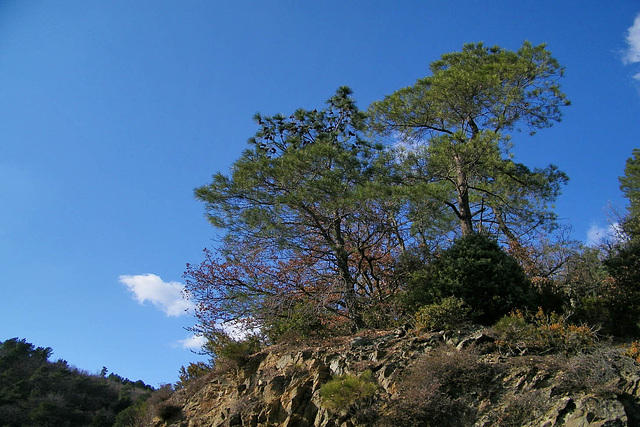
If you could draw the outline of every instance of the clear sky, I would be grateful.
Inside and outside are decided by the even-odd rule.
[[[227,171],[256,130],[252,114],[290,113],[297,108],[318,108],[340,85],[350,85],[361,108],[427,74],[429,64],[446,52],[459,50],[464,43],[481,41],[516,50],[526,38],[535,44],[544,42],[568,72],[561,85],[574,105],[566,109],[562,122],[533,136],[515,134],[516,160],[531,166],[558,165],[572,179],[555,206],[561,218],[573,226],[573,237],[587,243],[595,231],[607,229],[607,205],[624,206],[617,180],[633,148],[640,147],[640,4],[637,0],[525,1],[450,0],[396,1],[363,0],[357,1],[173,1],[1,0],[0,15],[0,340],[16,337],[54,349],[53,359],[63,358],[78,367],[96,373],[104,366],[120,375],[156,386],[176,381],[179,367],[202,358],[190,353],[187,327],[195,321],[183,312],[190,305],[179,297],[185,263],[202,261],[202,249],[213,246],[214,230],[206,223],[203,206],[193,198],[193,188],[208,183],[213,172]]]

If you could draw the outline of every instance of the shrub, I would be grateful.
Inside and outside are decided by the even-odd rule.
[[[517,310],[499,320],[493,327],[498,336],[496,343],[501,350],[509,354],[521,354],[530,353],[541,354],[560,351],[566,354],[573,354],[591,350],[595,347],[596,333],[593,329],[585,325],[580,326],[568,323],[568,317],[556,313],[546,314],[540,307],[535,314],[527,313]]]
[[[232,337],[226,332],[220,329],[214,329],[204,334],[207,340],[204,346],[203,352],[212,356],[212,362],[217,364],[221,358],[239,365],[243,365],[249,355],[259,352],[262,347],[262,342],[259,336],[255,335],[248,335],[242,338],[236,338]]]
[[[339,411],[348,411],[356,403],[365,403],[373,397],[378,389],[378,387],[373,380],[371,371],[367,370],[358,376],[350,375],[341,375],[326,383],[320,389],[320,396],[323,407],[330,410]]]
[[[484,235],[475,233],[456,240],[450,248],[444,251],[422,270],[414,273],[409,282],[408,303],[414,307],[435,303],[444,298],[452,296],[463,300],[469,305],[472,320],[485,324],[491,324],[515,308],[529,307],[535,297],[533,290],[517,260],[503,251],[496,241]]]
[[[186,368],[182,365],[179,371],[179,380],[176,384],[176,389],[182,388],[194,380],[203,376],[212,370],[212,368],[209,364],[202,362],[192,363]]]
[[[113,427],[129,427],[137,425],[137,421],[139,417],[140,417],[144,410],[144,402],[134,406],[130,406],[118,413],[113,424]]]
[[[531,390],[525,393],[507,396],[502,406],[498,407],[491,425],[502,427],[517,427],[525,425],[543,414],[548,408],[548,397],[543,390]]]
[[[170,400],[174,391],[170,384],[166,384],[154,391],[146,401],[140,403],[136,410],[135,419],[135,425],[147,426],[152,424],[154,417],[159,416],[164,419],[171,418],[172,415],[177,415],[180,409],[176,410],[173,410],[173,414],[169,414],[172,412],[171,407],[175,408],[177,405],[171,403]]]
[[[381,302],[363,307],[362,317],[366,328],[377,329],[387,329],[397,327],[403,324],[408,320],[406,315],[404,315],[401,305],[396,299],[386,302]]]
[[[415,315],[417,329],[434,331],[433,330],[451,329],[458,326],[468,319],[469,309],[461,299],[454,297],[448,297],[443,299],[438,303],[431,304],[421,307]]]
[[[608,292],[602,288],[600,293],[580,298],[575,308],[575,317],[586,323],[593,325],[599,325],[606,332],[611,332],[610,324],[612,319],[611,312],[611,299],[606,296]]]
[[[291,306],[286,312],[268,322],[265,328],[268,338],[273,342],[278,342],[285,338],[289,339],[294,338],[307,338],[311,336],[323,334],[324,327],[315,307],[310,302],[300,301]]]
[[[603,261],[605,268],[614,281],[604,296],[608,303],[609,323],[605,325],[612,334],[623,336],[637,336],[640,332],[640,325],[638,321],[640,314],[640,290],[638,286],[640,279],[640,239],[636,237],[630,241],[622,244]]]
[[[225,358],[235,362],[241,365],[246,361],[247,357],[261,350],[261,346],[259,338],[255,336],[250,336],[241,340],[232,339],[219,347],[217,355],[221,358]]]
[[[174,418],[179,416],[181,413],[181,406],[175,403],[165,401],[158,404],[156,411],[157,415],[164,421],[168,421]]]
[[[600,294],[604,283],[608,280],[608,275],[601,260],[603,253],[600,248],[584,247],[573,253],[568,257],[557,279],[558,284],[562,288],[566,298],[575,302],[580,300],[586,296],[591,296]]]
[[[600,349],[588,354],[579,354],[565,360],[557,381],[559,385],[557,389],[557,393],[572,393],[586,391],[594,394],[603,396],[620,393],[621,391],[618,386],[620,383],[620,374],[615,360],[618,356],[618,350],[614,349]]]
[[[380,426],[397,427],[428,426],[439,427],[473,425],[476,419],[475,401],[488,397],[493,391],[487,385],[492,383],[492,379],[496,374],[495,366],[482,362],[474,352],[453,350],[445,346],[434,349],[417,360],[400,378],[397,383],[398,394],[389,403],[385,418],[379,422]]]
[[[626,356],[630,357],[636,361],[638,363],[640,363],[640,342],[638,341],[633,341],[629,346],[629,347],[625,349],[624,354]]]

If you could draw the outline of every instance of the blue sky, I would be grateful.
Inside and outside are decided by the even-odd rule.
[[[251,116],[319,107],[341,85],[350,85],[361,108],[427,74],[429,63],[467,43],[481,41],[516,50],[526,38],[535,44],[545,42],[567,71],[561,86],[574,104],[565,110],[564,121],[531,137],[523,133],[514,135],[516,160],[531,166],[558,165],[572,179],[556,204],[558,215],[573,226],[573,237],[586,242],[589,234],[607,229],[607,205],[624,207],[617,180],[633,148],[640,147],[640,6],[636,0],[563,2],[553,1],[305,1],[36,1],[0,1],[0,332],[0,340],[17,337],[54,349],[54,356],[94,373],[103,366],[125,377],[155,385],[176,381],[179,367],[200,359],[188,350],[190,317],[183,314],[189,303],[179,299],[184,265],[201,261],[203,248],[213,246],[214,230],[205,222],[203,206],[193,198],[193,189],[208,182],[214,172],[227,170],[256,130]]]

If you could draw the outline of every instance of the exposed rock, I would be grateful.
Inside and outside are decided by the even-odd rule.
[[[486,331],[474,328],[465,332],[417,334],[407,329],[385,332],[362,334],[354,338],[335,339],[321,343],[291,346],[274,346],[252,357],[243,366],[220,369],[174,393],[170,402],[180,408],[179,414],[169,420],[155,419],[154,426],[196,427],[203,426],[281,426],[354,427],[358,425],[426,425],[421,423],[411,424],[401,420],[411,416],[399,412],[400,404],[409,401],[417,412],[430,413],[428,405],[440,401],[439,413],[451,409],[446,425],[472,425],[485,427],[497,425],[556,426],[611,426],[640,425],[640,366],[617,349],[605,349],[593,354],[569,358],[559,355],[531,357],[507,357],[493,352],[493,337]],[[370,369],[379,388],[369,406],[358,405],[331,411],[324,408],[320,396],[320,388],[334,376],[346,374],[357,375]],[[450,364],[462,374],[450,374],[446,363],[457,354],[470,356]],[[432,376],[429,370],[416,373],[416,366],[428,366],[435,353]],[[454,363],[476,363],[468,368],[469,378],[458,378],[454,375],[467,375],[465,369]],[[475,379],[472,375],[480,366],[488,368],[487,373]],[[422,398],[411,401],[410,391],[420,391]],[[467,423],[461,424],[455,417],[464,415]],[[414,388],[420,383],[424,377],[424,390]],[[412,379],[413,389],[407,386],[408,379]]]
[[[483,345],[488,343],[492,343],[496,340],[494,337],[488,334],[483,331],[479,331],[463,339],[458,343],[456,347],[458,350],[462,350],[471,346],[478,346]]]
[[[615,398],[609,398],[597,397],[593,395],[587,395],[575,400],[570,397],[565,397],[557,404],[541,419],[528,424],[530,426],[550,427],[563,425],[579,427],[586,426],[596,427],[605,426],[625,426],[629,425],[623,404]]]

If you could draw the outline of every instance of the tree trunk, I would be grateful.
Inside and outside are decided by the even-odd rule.
[[[364,328],[364,322],[362,318],[355,290],[356,283],[351,274],[349,267],[349,254],[345,248],[345,244],[340,227],[340,220],[336,219],[334,228],[335,240],[337,244],[335,248],[337,265],[342,279],[343,285],[342,291],[348,317],[352,323],[352,330],[355,331]]]
[[[510,247],[514,249],[519,248],[521,245],[517,237],[507,225],[505,219],[504,215],[499,207],[495,206],[491,206],[494,213],[496,223],[498,224],[498,228],[501,233],[506,237]]]
[[[460,224],[462,236],[466,236],[474,233],[472,221],[472,216],[469,199],[469,192],[467,175],[464,169],[463,161],[457,156],[455,156],[456,180],[457,204],[457,214]]]

